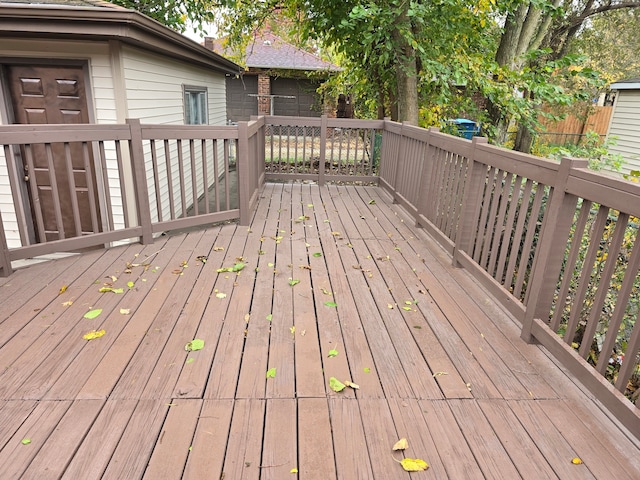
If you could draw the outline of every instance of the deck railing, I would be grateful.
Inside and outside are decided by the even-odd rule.
[[[93,165],[102,193],[90,220],[100,223],[100,231],[83,231],[81,236],[48,240],[46,228],[39,243],[29,241],[26,200],[13,193],[18,218],[0,225],[0,267],[9,274],[12,259],[109,243],[134,237],[149,243],[158,232],[236,218],[247,225],[264,179],[278,181],[299,180],[325,182],[377,183],[452,254],[455,264],[467,268],[522,325],[522,338],[540,342],[588,387],[635,435],[640,438],[639,410],[623,394],[635,401],[640,392],[633,391],[640,382],[640,322],[635,322],[640,306],[640,242],[637,237],[640,214],[640,185],[587,170],[584,160],[566,159],[559,163],[491,146],[481,137],[472,141],[387,120],[371,121],[320,118],[262,117],[230,127],[140,125],[136,120],[125,125],[23,126],[0,126],[0,139],[13,191],[20,192],[21,174],[15,166],[28,159],[29,146],[80,143],[85,154],[84,164]],[[3,234],[12,221],[18,224],[24,247],[8,248]],[[237,193],[232,194],[230,178],[237,175]],[[77,219],[76,204],[66,206]],[[42,230],[45,225],[35,218],[35,228]],[[68,179],[66,187],[74,191],[74,182]],[[60,206],[53,219],[63,216]]]
[[[559,163],[491,146],[481,137],[470,141],[443,134],[436,129],[425,130],[407,125],[387,123],[385,127],[380,184],[425,228],[452,254],[455,263],[468,269],[522,324],[522,339],[540,342],[640,438],[640,418],[637,407],[640,390],[640,322],[636,321],[640,307],[640,240],[637,235],[640,221],[640,184],[587,170],[587,161],[566,158]],[[387,149],[387,140],[392,140],[394,147]]]

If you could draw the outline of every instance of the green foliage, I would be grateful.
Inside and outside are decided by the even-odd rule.
[[[130,9],[136,10],[157,21],[179,32],[185,32],[188,21],[194,26],[197,31],[204,32],[203,28],[203,24],[213,21],[215,17],[213,8],[219,6],[218,2],[209,0],[199,1],[201,0],[169,0],[161,1],[153,0],[149,1],[131,0],[109,0],[114,4]]]
[[[534,153],[538,155],[559,161],[564,157],[580,158],[589,160],[589,168],[597,171],[605,169],[611,171],[619,171],[623,162],[623,157],[619,154],[610,153],[609,148],[617,143],[615,138],[607,138],[604,142],[596,132],[588,131],[578,145],[539,145],[537,149]]]

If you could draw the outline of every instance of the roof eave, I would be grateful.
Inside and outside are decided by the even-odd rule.
[[[58,38],[93,41],[114,39],[152,51],[215,69],[225,73],[236,74],[242,70],[240,66],[152,19],[136,11],[124,9],[112,9],[85,7],[60,7],[44,5],[0,5],[0,37],[23,37]]]
[[[617,82],[619,83],[614,83],[610,85],[610,89],[613,90],[627,90],[640,89],[640,82]]]

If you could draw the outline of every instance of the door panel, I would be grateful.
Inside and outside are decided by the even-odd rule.
[[[62,144],[53,145],[48,153],[43,146],[36,146],[29,152],[21,152],[24,164],[29,166],[26,178],[38,185],[34,192],[31,187],[29,191],[37,241],[67,238],[99,230],[100,219],[91,217],[91,201],[96,212],[98,203],[92,152],[80,143],[71,143],[67,151]],[[72,124],[89,123],[83,67],[79,66],[40,66],[12,65],[7,68],[9,89],[16,123],[27,124]],[[58,212],[62,220],[62,229],[57,219],[54,190],[58,195],[60,208]],[[94,197],[89,197],[89,186],[92,182]],[[73,204],[77,202],[77,209],[74,213]],[[49,166],[52,161],[53,169]]]

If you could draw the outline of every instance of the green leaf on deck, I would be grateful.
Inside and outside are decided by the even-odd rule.
[[[29,438],[25,438],[21,440],[21,443],[24,445],[28,445],[32,442],[31,441]]]
[[[270,323],[272,320],[273,316],[272,314],[268,314],[266,317],[266,318]]]
[[[318,257],[322,257],[322,253],[320,252],[315,252],[314,254],[313,252],[313,257],[320,258]]]
[[[187,364],[193,363],[195,359],[192,356],[190,359],[189,357],[186,361],[186,365]]]
[[[330,307],[335,307],[333,308],[337,307],[337,305],[336,303],[331,301],[328,301],[324,303],[324,305]]]
[[[127,284],[128,288],[132,289],[134,286],[135,285],[133,281],[129,281]]]
[[[404,310],[407,311],[412,311],[412,308],[407,306],[405,306],[401,308]]]
[[[296,279],[290,279],[288,283],[289,283],[290,286],[294,286],[300,283],[300,280]]]
[[[244,263],[240,262],[234,265],[231,270],[233,272],[238,272],[244,269],[245,265]]]
[[[201,350],[204,346],[204,340],[198,339],[194,339],[186,344],[185,346],[185,350],[188,351],[194,351]]]
[[[368,367],[364,367],[363,371],[365,372],[363,373],[370,373],[371,371],[372,370]]]
[[[84,318],[89,319],[94,319],[98,317],[102,312],[102,309],[93,309],[84,314]]]
[[[328,352],[328,357],[334,357],[338,355],[338,351],[335,349],[333,349]]]
[[[372,199],[371,200],[370,199],[368,203],[369,205],[373,205],[377,202],[376,201]]]
[[[270,369],[266,372],[266,378],[275,378],[276,374],[276,368],[274,367]]]
[[[332,390],[336,392],[339,392],[345,389],[346,385],[338,380],[334,377],[331,377],[329,381],[329,385]]]

